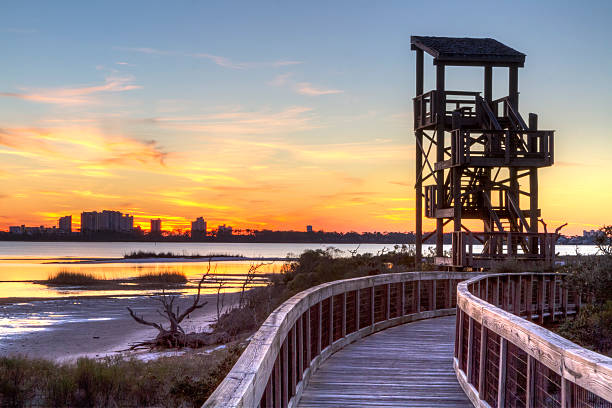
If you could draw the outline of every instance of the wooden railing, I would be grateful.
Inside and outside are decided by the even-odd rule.
[[[206,402],[204,407],[292,407],[296,405],[308,380],[323,361],[336,351],[358,339],[378,331],[415,320],[454,314],[456,305],[456,288],[459,281],[473,277],[475,273],[455,272],[406,272],[337,281],[320,285],[299,293],[281,305],[271,314],[252,338],[248,346],[230,372]]]
[[[519,261],[528,261],[541,262],[552,265],[556,256],[555,250],[557,235],[553,233],[503,232],[499,231],[489,232],[476,232],[454,231],[452,236],[453,257],[449,266],[483,268],[491,268],[494,262],[502,260],[513,259]],[[483,251],[474,251],[474,245],[483,244]]]
[[[612,359],[581,347],[530,321],[544,323],[578,312],[582,298],[564,283],[565,275],[524,273],[481,276],[459,283],[457,293],[457,317],[454,365],[458,380],[475,407],[511,407],[612,408]]]
[[[478,101],[480,92],[458,91],[445,91],[441,93],[438,91],[433,90],[418,96],[413,99],[414,105],[414,123],[415,129],[426,127],[436,124],[438,120],[443,119],[450,122],[454,111],[460,111],[462,119],[472,119],[476,120],[481,113],[479,111],[480,107]],[[440,105],[440,94],[445,100]],[[444,105],[444,109],[440,108]]]
[[[554,162],[554,131],[548,130],[488,130],[454,130],[451,139],[451,153],[452,161],[451,165],[456,166],[469,165],[473,166],[490,167],[500,166],[537,167],[551,166]]]

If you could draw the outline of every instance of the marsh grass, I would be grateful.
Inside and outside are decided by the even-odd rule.
[[[238,254],[220,253],[198,254],[194,254],[167,252],[134,251],[124,255],[124,259],[138,259],[161,258],[185,258],[189,259],[206,258],[244,258],[244,255]]]
[[[201,406],[231,368],[241,353],[242,346],[233,345],[223,350],[215,351],[209,354],[192,354],[183,356],[165,357],[146,362],[134,359],[108,358],[98,360],[82,358],[73,363],[57,363],[46,360],[29,358],[20,356],[0,357],[0,406],[16,407],[37,406],[99,407],[126,406],[150,407],[169,406],[194,407]]]
[[[183,273],[178,271],[162,271],[158,272],[147,272],[140,275],[132,279],[139,283],[145,283],[168,284],[184,284],[188,282],[187,276]]]
[[[98,278],[92,274],[80,272],[75,272],[67,270],[61,270],[49,276],[45,283],[52,285],[61,285],[80,286],[97,285],[104,282],[106,280]]]

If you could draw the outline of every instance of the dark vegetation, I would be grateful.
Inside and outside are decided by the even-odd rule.
[[[187,276],[181,272],[169,270],[170,271],[150,272],[144,273],[132,279],[132,280],[136,282],[147,283],[159,283],[180,284],[184,284],[188,282]]]
[[[108,358],[96,360],[83,358],[74,363],[62,364],[40,359],[32,359],[18,356],[12,357],[0,357],[0,407],[27,407],[31,406],[50,407],[200,407],[235,363],[243,349],[242,345],[233,345],[224,350],[216,351],[209,354],[195,354],[187,356],[164,357],[148,362],[131,359]]]
[[[605,255],[593,256],[578,256],[564,267],[562,271],[569,274],[568,286],[579,291],[586,302],[580,310],[579,314],[574,318],[569,318],[556,329],[557,333],[587,348],[612,357],[612,253],[610,252],[612,239],[612,227],[603,227],[600,241],[605,249],[601,251]]]
[[[208,258],[244,258],[244,256],[239,254],[215,253],[211,253],[203,255],[199,254],[176,253],[170,252],[162,252],[138,251],[134,251],[124,255],[124,259],[137,259],[160,258],[185,258],[189,259]]]
[[[189,281],[184,273],[174,270],[170,270],[155,272],[147,272],[133,278],[123,279],[107,279],[98,277],[92,274],[77,271],[61,270],[56,273],[49,276],[47,280],[38,282],[48,285],[55,286],[86,286],[91,289],[99,289],[103,290],[118,289],[130,289],[139,290],[144,285],[148,287],[152,285],[156,287],[160,287],[182,285]],[[124,286],[125,283],[135,283],[139,286]]]
[[[102,283],[104,280],[100,279],[96,277],[92,274],[83,273],[79,272],[74,272],[66,270],[61,270],[56,273],[52,275],[47,279],[46,283],[50,285],[55,285],[62,286],[60,285],[71,286],[83,286],[94,285]]]

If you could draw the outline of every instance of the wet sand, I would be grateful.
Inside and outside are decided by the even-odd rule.
[[[157,333],[156,329],[139,324],[130,317],[126,307],[131,307],[138,316],[142,315],[145,319],[159,322],[163,320],[157,312],[160,303],[152,298],[145,296],[133,297],[103,297],[44,300],[0,305],[0,355],[4,356],[17,354],[61,361],[72,360],[82,356],[97,357],[114,354],[119,351],[128,349],[132,343],[153,339]],[[186,332],[198,332],[207,331],[216,318],[216,295],[203,295],[200,299],[208,301],[207,305],[193,313],[182,322]],[[174,303],[183,309],[192,303],[193,296],[183,296]],[[224,304],[229,306],[236,298],[237,294],[226,294]]]

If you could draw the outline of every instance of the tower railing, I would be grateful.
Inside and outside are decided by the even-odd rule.
[[[317,286],[297,294],[277,308],[267,319],[253,336],[248,346],[232,369],[206,402],[203,407],[295,407],[310,377],[318,368],[321,363],[338,350],[358,339],[393,326],[421,319],[455,314],[457,286],[459,281],[473,277],[475,273],[457,272],[405,272],[336,281]]]
[[[551,166],[554,162],[554,131],[544,130],[537,131],[515,130],[453,130],[451,140],[452,166],[465,165],[477,167],[509,166],[528,167],[538,167]]]
[[[452,237],[453,255],[452,266],[472,266],[478,268],[490,268],[493,261],[507,260],[544,262],[552,265],[555,259],[555,246],[557,235],[553,233],[540,233],[503,231],[481,232],[454,231]],[[479,251],[474,249],[474,245],[483,245],[483,249]]]
[[[414,119],[415,129],[424,128],[434,125],[442,117],[449,125],[454,111],[460,111],[464,120],[471,120],[471,123],[476,123],[479,113],[479,105],[478,100],[480,92],[458,91],[445,91],[441,92],[433,90],[413,98],[415,115]],[[444,96],[444,107],[442,110],[439,100],[440,93]]]
[[[579,346],[532,322],[543,323],[577,313],[582,303],[580,295],[566,283],[566,275],[551,273],[522,273],[518,274],[500,274],[479,276],[460,283],[457,290],[457,316],[455,350],[453,364],[461,386],[476,407],[491,407],[612,408],[612,359]]]

